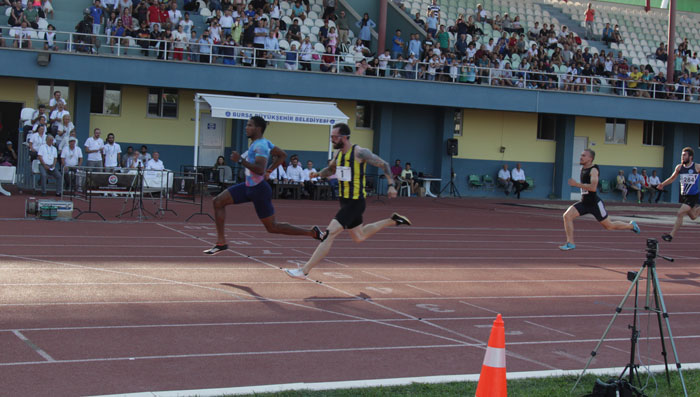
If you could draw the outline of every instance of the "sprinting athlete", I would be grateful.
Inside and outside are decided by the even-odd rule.
[[[271,199],[273,194],[271,188],[265,179],[286,159],[286,153],[263,137],[264,132],[267,124],[262,117],[254,116],[248,120],[246,127],[246,135],[252,142],[245,158],[235,151],[231,155],[231,160],[245,167],[246,181],[230,187],[222,192],[214,199],[215,221],[217,233],[217,241],[215,246],[203,252],[212,255],[228,249],[225,237],[225,224],[226,212],[225,207],[232,204],[253,203],[258,216],[268,232],[289,235],[300,235],[312,237],[322,241],[325,234],[316,226],[308,230],[285,223],[276,222]],[[268,158],[271,154],[276,160],[271,167],[267,168]]]
[[[671,242],[675,235],[682,225],[686,214],[691,220],[695,220],[698,216],[699,207],[698,202],[700,192],[698,186],[699,180],[698,175],[700,172],[700,165],[694,162],[694,152],[691,147],[687,147],[682,150],[681,159],[681,163],[676,166],[674,172],[669,178],[662,182],[657,186],[657,190],[662,190],[664,186],[669,185],[680,175],[680,198],[681,206],[678,211],[676,220],[671,232],[662,235],[662,239],[666,241]]]
[[[581,154],[579,163],[583,166],[580,175],[581,184],[571,178],[567,181],[570,186],[580,188],[581,190],[582,199],[571,206],[567,210],[563,215],[563,218],[567,241],[566,243],[558,248],[565,251],[575,249],[573,221],[579,216],[587,214],[592,214],[603,227],[608,230],[631,230],[636,233],[640,233],[640,229],[634,220],[628,223],[616,221],[612,221],[608,219],[608,215],[603,202],[598,196],[596,192],[599,179],[599,166],[592,164],[595,157],[595,152],[590,149],[585,149]]]
[[[328,167],[317,173],[311,172],[308,177],[327,177],[336,174],[339,184],[340,209],[330,223],[326,231],[325,239],[319,244],[309,261],[302,267],[294,269],[282,269],[292,278],[305,279],[311,269],[323,260],[328,253],[334,240],[343,230],[347,229],[353,240],[358,243],[367,239],[384,228],[394,225],[411,225],[409,219],[394,212],[390,218],[363,226],[363,214],[365,210],[365,168],[368,163],[382,170],[388,182],[388,198],[395,198],[397,194],[396,187],[389,164],[366,148],[351,144],[350,139],[350,129],[347,124],[340,123],[333,126],[331,137],[334,149],[339,149]]]

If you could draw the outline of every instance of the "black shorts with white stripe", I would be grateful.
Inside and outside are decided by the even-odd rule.
[[[574,204],[574,208],[578,211],[580,215],[591,214],[595,217],[597,221],[601,222],[606,219],[608,215],[603,202],[599,197],[596,197],[595,201],[580,201]]]

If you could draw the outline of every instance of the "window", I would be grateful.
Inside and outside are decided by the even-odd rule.
[[[100,85],[91,87],[91,98],[90,113],[94,114],[113,115],[119,115],[121,106],[121,91],[120,86],[114,85]]]
[[[461,109],[455,109],[454,114],[454,131],[453,135],[458,136],[462,136],[462,117],[463,113]]]
[[[610,144],[626,144],[626,134],[627,120],[623,119],[607,118],[605,128],[605,143]]]
[[[665,128],[665,123],[653,121],[644,121],[643,141],[643,145],[663,146],[663,139]]]
[[[67,107],[70,107],[69,96],[70,92],[69,83],[64,81],[44,80],[39,80],[37,86],[37,109],[39,104],[45,104],[48,110],[50,99],[53,98],[54,91],[61,91],[61,98],[65,100]]]
[[[178,98],[178,93],[176,89],[150,88],[148,98],[148,117],[177,118]]]
[[[356,117],[355,128],[372,128],[372,107],[370,103],[364,102],[357,102],[356,109]]]
[[[542,140],[555,140],[556,132],[556,116],[551,114],[539,114],[538,117],[537,135],[537,139]]]

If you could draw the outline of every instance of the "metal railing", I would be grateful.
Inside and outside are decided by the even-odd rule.
[[[652,81],[639,81],[594,75],[585,76],[561,73],[514,69],[485,68],[470,64],[459,63],[435,67],[431,63],[393,59],[381,63],[378,67],[362,63],[368,58],[360,52],[335,54],[296,50],[268,49],[196,42],[181,43],[171,40],[143,38],[126,36],[98,35],[70,32],[56,32],[50,51],[62,51],[122,57],[156,58],[165,61],[208,63],[228,66],[269,67],[280,69],[316,71],[338,74],[347,74],[413,80],[424,80],[451,83],[469,83],[512,88],[567,91],[574,92],[688,101],[698,101],[699,87],[688,84],[663,83]],[[24,39],[15,39],[18,48],[23,48]],[[46,32],[35,31],[37,35],[33,41],[39,40]]]

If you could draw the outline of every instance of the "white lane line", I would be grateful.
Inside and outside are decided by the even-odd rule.
[[[442,295],[436,292],[430,291],[429,290],[414,286],[415,285],[408,284],[404,284],[407,286],[424,292],[437,296],[442,296]],[[393,284],[394,284],[394,282],[390,283]]]
[[[354,256],[349,259],[356,260],[390,260],[432,262],[449,260],[448,261],[458,260],[463,262],[470,261],[495,261],[505,260],[512,261],[514,257],[472,256],[440,256],[442,257],[428,256],[423,257],[415,256]],[[109,255],[94,253],[96,254],[32,254],[33,257],[70,258],[94,258],[98,259],[103,258],[107,259],[130,258],[157,259],[172,258],[199,258],[203,260],[201,255]],[[582,261],[590,263],[595,260],[606,261],[611,261],[611,256],[584,256],[576,257],[570,256],[562,257],[542,256],[540,257],[534,256],[528,257],[518,257],[518,260],[524,261],[529,260],[543,262],[555,262],[555,264],[571,261],[576,261],[576,265]],[[289,256],[288,259],[307,260],[309,256]],[[273,256],[257,255],[255,256],[243,256],[247,258],[274,258]],[[330,256],[325,259],[338,259],[343,260],[348,258],[344,256]],[[684,257],[684,259],[700,259],[692,257]],[[624,258],[614,258],[612,259],[619,260]]]
[[[458,302],[460,303],[477,308],[494,314],[500,314],[500,312],[498,311],[492,310],[472,303],[461,301]],[[515,317],[509,316],[509,318],[513,318]]]
[[[51,356],[25,336],[18,330],[12,330],[12,333],[15,335],[26,344],[33,350],[42,357],[48,362],[57,362]]]
[[[327,262],[341,266],[344,268],[348,268],[350,266],[336,261],[331,260],[327,258],[324,258],[324,261]]]
[[[555,332],[563,334],[571,337],[575,337],[575,335],[562,331],[549,327],[526,320],[524,322],[529,324],[535,326]]]
[[[610,349],[629,354],[629,350],[621,349],[613,346],[607,345],[605,345],[605,347]],[[654,358],[641,355],[639,357],[645,360],[652,361],[659,363],[663,362],[662,361]],[[682,368],[685,368],[685,365],[683,365]],[[641,366],[644,367],[646,366]]]
[[[388,277],[383,276],[375,273],[364,270],[361,270],[362,272],[373,276],[384,280],[391,281],[392,279]]]
[[[479,380],[480,374],[470,374],[466,375],[449,375],[380,379],[307,383],[299,382],[295,383],[248,386],[225,388],[190,390],[145,392],[113,395],[93,396],[91,397],[174,397],[189,396],[212,397],[226,395],[251,395],[280,393],[291,391],[318,391],[380,387],[407,386],[415,383],[422,384],[428,384],[462,382],[475,382]],[[510,380],[515,379],[528,379],[550,377],[572,376],[577,377],[581,371],[576,370],[562,370],[558,369],[547,371],[508,372],[505,377]],[[598,368],[587,370],[588,373],[596,375],[616,375],[622,372],[623,368]],[[666,369],[663,365],[649,366],[650,372],[661,372]],[[683,364],[683,369],[700,369],[700,363]]]
[[[270,240],[267,239],[262,241],[271,245],[273,245],[277,247],[284,247],[284,245],[277,243],[274,242]]]
[[[242,271],[257,270],[276,271],[277,269],[266,267],[244,267],[238,266],[234,268],[230,266],[230,260],[235,259],[246,260],[249,258],[227,257],[226,261],[222,261],[221,266],[214,267],[210,264],[207,266],[178,266],[174,267],[162,266],[157,266],[161,263],[153,263],[153,266],[124,266],[114,267],[115,269],[128,270],[191,270]],[[370,267],[352,266],[352,270],[364,271],[368,269],[377,270],[400,271],[402,274],[408,271],[445,271],[458,270],[472,273],[482,269],[468,268],[461,266],[457,267],[451,266],[435,266],[427,267],[415,266],[398,268],[389,266],[374,266]],[[563,270],[579,272],[598,271],[606,272],[611,271],[616,271],[629,270],[630,266],[590,267],[519,267],[518,265],[517,270],[539,270],[554,271]],[[700,266],[690,266],[665,266],[663,270],[656,270],[659,272],[666,272],[670,273],[680,270],[699,270]],[[25,267],[0,264],[0,271],[7,270],[37,270],[37,267]],[[70,268],[63,266],[42,266],[40,270],[80,271],[80,268]],[[495,271],[512,271],[515,267],[489,267],[487,271],[492,274]],[[331,260],[329,262],[346,268],[350,266]],[[340,268],[336,268],[324,266],[324,270],[341,270]],[[663,281],[663,273],[660,273],[660,280]],[[673,279],[666,279],[672,282]]]

